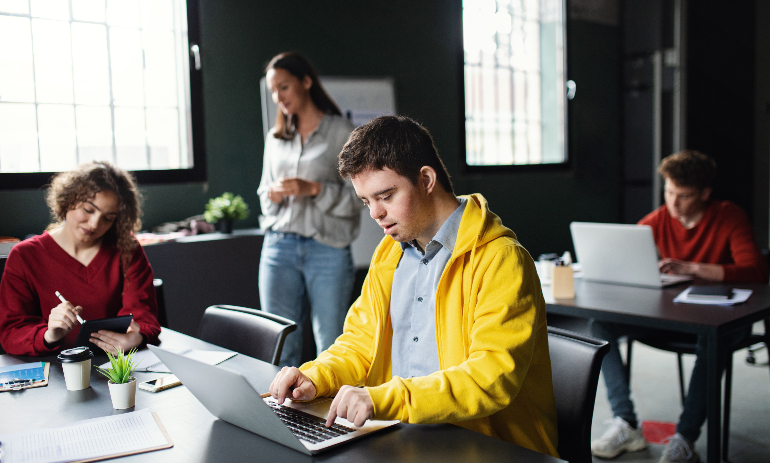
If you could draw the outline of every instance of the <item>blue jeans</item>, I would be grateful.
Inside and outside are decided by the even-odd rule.
[[[602,362],[602,370],[609,400],[614,416],[623,418],[627,421],[637,421],[633,403],[630,398],[630,390],[618,345],[618,338],[628,335],[649,335],[667,333],[660,330],[619,324],[614,324],[590,320],[591,332],[594,337],[606,340],[610,343],[610,350]],[[693,443],[697,440],[707,417],[707,349],[705,336],[699,336],[696,349],[696,358],[686,396],[683,410],[677,425],[677,432]],[[731,347],[751,334],[751,326],[727,336],[725,348],[732,352]]]
[[[306,301],[310,306],[312,328],[316,344],[316,350],[319,354],[330,346],[342,332],[344,321],[350,301],[355,276],[350,246],[340,249],[324,245],[313,239],[293,234],[268,231],[265,236],[260,260],[259,277],[260,302],[262,310],[296,321],[298,329],[288,335],[283,347],[280,365],[285,366],[299,366],[301,361],[304,322],[309,312]]]

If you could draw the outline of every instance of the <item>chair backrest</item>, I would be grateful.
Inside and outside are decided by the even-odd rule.
[[[548,326],[550,356],[558,423],[558,451],[561,458],[573,463],[591,463],[592,459],[590,450],[591,428],[598,381],[602,360],[609,350],[609,346],[607,342],[558,328]]]
[[[258,310],[247,308],[225,305],[214,305],[205,310],[199,330],[199,339],[273,364],[278,366],[285,337],[297,328],[294,322],[285,318]]]

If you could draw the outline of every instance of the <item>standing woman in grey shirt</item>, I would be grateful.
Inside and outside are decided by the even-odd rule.
[[[302,352],[302,326],[308,314],[306,299],[309,303],[317,354],[327,349],[341,333],[353,286],[354,270],[349,243],[358,235],[362,203],[357,197],[351,183],[341,178],[337,170],[337,156],[354,128],[321,86],[316,73],[305,59],[298,54],[289,52],[276,55],[266,67],[266,80],[278,109],[275,125],[266,138],[262,177],[258,192],[262,209],[261,226],[266,232],[260,261],[259,276],[260,302],[263,310],[297,321],[299,329],[287,337],[281,357],[281,365],[299,366]]]

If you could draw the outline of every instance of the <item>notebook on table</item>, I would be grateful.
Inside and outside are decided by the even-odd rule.
[[[288,399],[282,406],[270,397],[264,398],[241,374],[152,346],[147,347],[176,375],[193,395],[217,418],[303,453],[312,455],[398,423],[397,421],[368,421],[359,429],[345,419],[337,417],[331,428],[324,427],[332,398],[321,398],[308,402],[294,402]]]
[[[579,222],[571,222],[570,228],[577,259],[581,266],[583,280],[655,288],[659,288],[693,280],[691,276],[663,274],[659,270],[657,249],[655,245],[651,227],[644,225],[614,224]]]

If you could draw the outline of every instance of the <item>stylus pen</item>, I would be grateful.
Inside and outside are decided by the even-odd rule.
[[[59,293],[61,292],[57,291],[55,293],[62,303],[64,303],[69,302]],[[78,314],[76,314],[77,320],[82,324],[86,321]]]

